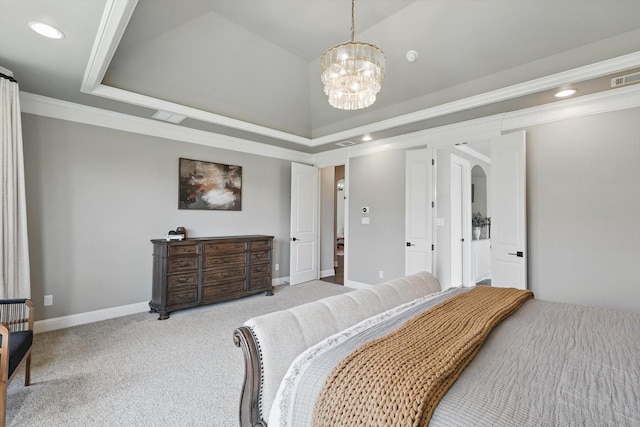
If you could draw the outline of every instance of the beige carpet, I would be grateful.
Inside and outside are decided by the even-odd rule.
[[[8,392],[7,426],[106,426],[237,426],[239,396],[244,373],[242,351],[233,345],[232,332],[249,318],[351,290],[342,286],[317,281],[295,286],[277,286],[273,297],[267,297],[263,294],[209,306],[175,312],[167,321],[157,321],[157,314],[143,313],[36,335],[32,359],[32,386],[24,387],[23,373],[19,372],[11,384]]]

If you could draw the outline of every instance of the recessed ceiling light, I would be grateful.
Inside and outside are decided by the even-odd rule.
[[[59,30],[47,24],[35,21],[32,21],[27,24],[32,30],[41,35],[48,38],[56,39],[60,39],[64,38],[64,34]]]
[[[372,140],[372,137],[369,135],[365,135],[362,137],[362,141],[367,142]]]
[[[564,89],[566,90],[562,90],[556,93],[555,94],[554,96],[559,98],[568,97],[575,94],[578,91],[574,89]]]

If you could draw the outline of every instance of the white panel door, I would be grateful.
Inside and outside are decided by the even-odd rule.
[[[527,285],[526,277],[527,273],[526,232],[526,171],[525,132],[521,131],[495,138],[491,142],[491,197],[492,201],[491,228],[491,264],[492,286],[511,287],[526,289]]]
[[[290,284],[293,285],[313,280],[319,279],[319,168],[296,163],[291,163],[291,189],[290,252]]]
[[[432,149],[420,149],[418,150],[410,150],[406,152],[405,211],[405,274],[409,275],[421,271],[427,271],[432,272],[432,210],[433,191],[432,174]]]

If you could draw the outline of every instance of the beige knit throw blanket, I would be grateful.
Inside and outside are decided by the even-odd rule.
[[[479,350],[483,342],[494,327],[514,312],[527,300],[533,297],[532,292],[507,288],[497,288],[480,286],[445,301],[416,316],[394,331],[385,336],[367,343],[349,355],[332,371],[325,383],[314,408],[313,427],[339,426],[427,426],[437,404]]]

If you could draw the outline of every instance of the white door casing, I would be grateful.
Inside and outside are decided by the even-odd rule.
[[[492,139],[491,144],[491,195],[492,203],[491,226],[491,285],[501,287],[513,287],[521,289],[527,289],[526,214],[526,143],[525,132],[521,131]]]
[[[405,274],[409,275],[421,271],[433,271],[432,263],[433,253],[432,249],[433,219],[432,203],[433,199],[433,184],[432,149],[426,148],[406,151],[405,176]]]
[[[290,284],[294,285],[312,280],[319,280],[319,169],[315,167],[296,163],[291,163],[291,209],[290,232]]]

